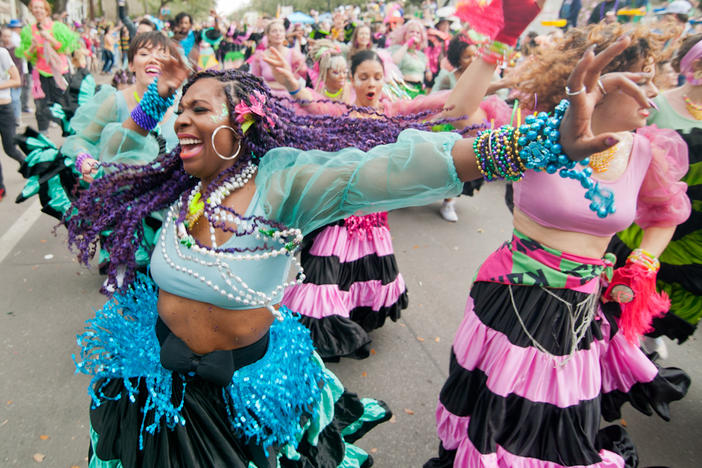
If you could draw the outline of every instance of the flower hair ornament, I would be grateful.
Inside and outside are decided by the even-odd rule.
[[[243,100],[240,101],[235,107],[234,111],[236,116],[235,119],[241,126],[242,134],[245,134],[249,128],[255,121],[254,115],[258,115],[260,119],[265,119],[269,127],[273,128],[275,125],[274,121],[267,115],[264,108],[266,100],[265,96],[258,91],[254,91],[253,95],[249,96],[250,105]]]

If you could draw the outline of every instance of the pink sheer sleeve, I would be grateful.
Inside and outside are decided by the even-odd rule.
[[[651,161],[639,193],[637,204],[636,223],[642,228],[654,226],[675,226],[682,223],[689,217],[691,210],[691,203],[686,193],[687,185],[679,180],[687,173],[689,165],[687,144],[674,130],[657,128],[656,124],[638,129],[637,134],[649,139],[651,151]]]
[[[300,51],[295,48],[291,48],[289,58],[290,64],[293,71],[297,76],[302,77],[306,77],[307,67],[305,62],[305,58]]]
[[[501,99],[494,94],[487,97],[481,102],[480,107],[486,115],[486,119],[489,123],[494,120],[495,127],[501,126],[510,123],[512,109]]]
[[[340,116],[347,112],[348,108],[339,103],[331,101],[315,91],[309,88],[307,88],[311,96],[310,102],[306,102],[303,104],[299,102],[295,102],[295,106],[296,113],[312,115],[327,115]]]
[[[250,67],[249,72],[255,76],[262,77],[261,59],[261,51],[256,51],[248,60]]]
[[[390,54],[386,49],[373,49],[377,54],[383,63],[385,81],[390,82],[394,80],[397,81],[402,81],[403,76],[398,66],[394,63]]]
[[[389,116],[406,115],[426,111],[435,111],[437,114],[443,110],[443,107],[451,90],[446,90],[426,95],[422,95],[410,100],[400,100],[392,102],[388,100],[384,100],[385,113]]]

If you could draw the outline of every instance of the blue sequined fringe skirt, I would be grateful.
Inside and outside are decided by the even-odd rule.
[[[80,359],[76,359],[78,370],[93,377],[89,391],[92,401],[90,414],[91,428],[90,467],[222,467],[262,468],[270,466],[303,467],[372,466],[371,456],[352,443],[375,426],[392,416],[384,402],[366,398],[361,399],[345,390],[338,379],[326,368],[313,350],[309,332],[299,323],[296,315],[283,308],[284,320],[275,322],[271,327],[268,348],[260,359],[235,371],[230,384],[222,387],[193,374],[185,375],[164,369],[160,361],[160,346],[155,332],[157,291],[155,285],[143,277],[127,291],[116,295],[89,321],[85,332],[78,337],[81,353]]]

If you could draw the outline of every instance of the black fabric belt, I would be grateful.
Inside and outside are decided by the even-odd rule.
[[[261,359],[265,354],[268,348],[270,332],[268,332],[256,342],[241,348],[230,350],[215,351],[202,355],[193,352],[181,339],[174,335],[159,316],[156,323],[156,334],[161,346],[160,361],[164,368],[186,375],[197,375],[203,379],[220,386],[225,386],[230,383],[234,372]]]

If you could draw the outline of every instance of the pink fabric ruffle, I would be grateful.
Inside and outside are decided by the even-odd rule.
[[[435,114],[442,112],[445,103],[451,90],[445,90],[427,95],[421,95],[409,100],[400,100],[392,102],[388,99],[384,99],[382,103],[384,107],[384,114],[390,117],[400,115],[405,115],[428,111],[434,111]]]
[[[627,394],[636,383],[645,383],[653,381],[659,372],[654,363],[647,358],[638,346],[630,343],[625,337],[622,332],[618,331],[610,342],[600,361],[601,367],[602,393],[607,393],[618,390]],[[609,324],[601,329],[605,337],[609,337]]]
[[[508,124],[511,118],[512,110],[504,101],[494,94],[487,97],[481,102],[480,107],[485,113],[487,122],[494,121],[495,127],[497,127]]]
[[[347,226],[335,226],[327,226],[321,233],[317,235],[310,250],[311,254],[317,256],[336,256],[342,263],[354,261],[368,255],[386,256],[394,253],[391,236],[387,227],[370,227],[364,231],[364,235],[353,235]]]
[[[286,288],[282,303],[290,309],[303,315],[319,319],[327,316],[338,315],[348,318],[352,309],[359,307],[369,307],[375,311],[394,305],[406,290],[406,286],[402,275],[398,274],[394,281],[384,286],[380,280],[353,283],[348,291],[340,290],[336,284],[320,285],[309,283],[305,283]]]
[[[499,445],[495,445],[496,450],[492,453],[484,454],[478,451],[467,435],[460,441],[454,462],[454,466],[466,468],[567,468],[564,466],[557,463],[545,461],[527,457],[523,457],[512,454]],[[625,465],[624,460],[618,455],[610,451],[602,450],[598,453],[602,461],[598,463],[587,465],[569,466],[568,468],[623,468]]]
[[[555,360],[532,346],[527,348],[513,345],[505,335],[484,325],[473,311],[473,300],[469,298],[465,316],[457,332],[453,347],[459,365],[470,371],[478,369],[488,376],[486,384],[490,392],[504,397],[514,394],[534,402],[542,402],[565,408],[615,390],[629,392],[636,383],[651,382],[657,376],[657,369],[639,348],[629,343],[619,331],[610,342],[609,338],[610,324],[599,312],[596,318],[600,323],[603,339],[591,343],[589,349],[577,350],[564,366],[556,365],[566,357],[559,357]]]
[[[487,375],[486,385],[492,393],[505,397],[514,394],[534,402],[548,403],[563,408],[578,404],[582,401],[595,398],[601,393],[600,359],[607,346],[606,341],[594,341],[589,348],[576,351],[565,365],[560,366],[556,363],[566,360],[565,356],[554,359],[533,347],[522,347],[512,344],[504,334],[488,327],[480,321],[473,309],[473,300],[469,298],[465,316],[457,332],[453,347],[458,363],[465,369],[470,371],[478,369]],[[641,354],[641,358],[647,360],[645,356]]]
[[[460,445],[461,441],[467,437],[469,424],[470,420],[470,416],[461,417],[452,413],[439,401],[436,412],[437,433],[442,443],[443,447],[447,450],[454,450]]]
[[[686,143],[673,129],[661,129],[654,125],[638,129],[637,134],[643,136],[649,141],[652,154],[652,159],[639,193],[635,223],[644,229],[651,226],[675,226],[682,223],[689,217],[691,210],[691,203],[686,193],[687,185],[679,180],[685,175],[689,168],[688,149]]]

